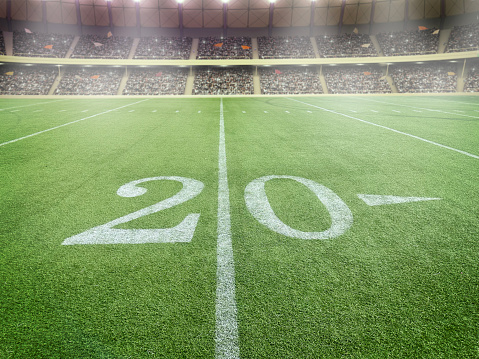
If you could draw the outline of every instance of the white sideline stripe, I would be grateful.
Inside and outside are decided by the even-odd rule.
[[[450,112],[432,109],[425,108],[413,106],[398,104],[391,103],[387,102],[369,99],[364,98],[365,101],[369,101],[374,102],[391,105],[395,106],[399,106],[408,108],[421,110],[433,112],[437,112],[447,114],[472,118],[477,119],[479,119],[479,117],[462,114],[453,112]]]
[[[341,113],[314,105],[290,98],[287,99],[294,101],[310,106],[332,113],[339,115],[358,121],[371,125],[391,131],[400,134],[413,138],[447,149],[457,152],[476,159],[479,159],[479,156],[457,149],[432,141],[425,139],[424,138],[407,133],[391,128],[371,122],[354,117]]]
[[[216,308],[216,331],[215,340],[216,344],[215,355],[215,359],[224,359],[239,358],[238,332],[237,319],[237,310],[235,298],[235,273],[232,242],[229,191],[227,175],[223,105],[223,104],[221,97],[220,108],[219,160],[218,189],[218,204],[217,271]]]
[[[116,108],[109,110],[93,115],[80,119],[73,121],[57,126],[41,131],[22,137],[2,143],[0,143],[0,147],[8,144],[12,143],[31,137],[50,131],[66,126],[82,121],[98,116],[126,107],[140,103],[148,100],[150,99],[147,99],[126,105]]]
[[[28,107],[32,106],[41,105],[57,102],[61,101],[65,101],[65,99],[61,99],[52,101],[37,103],[21,106],[15,106],[7,108],[1,109],[0,110],[1,111],[12,109]]]

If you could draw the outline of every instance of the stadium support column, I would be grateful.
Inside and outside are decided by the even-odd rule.
[[[107,5],[109,20],[109,24],[110,32],[114,33],[113,32],[113,21],[112,12],[111,1],[107,1]]]
[[[42,1],[42,15],[43,29],[44,33],[48,33],[47,15],[46,1]]]
[[[311,2],[311,6],[310,23],[310,28],[309,35],[310,37],[314,36],[314,26],[315,8],[315,0],[312,0]]]
[[[184,37],[183,22],[183,9],[182,2],[179,1],[178,4],[178,9],[179,21],[180,37],[182,38]]]
[[[274,5],[274,0],[270,0],[269,17],[268,34],[268,36],[272,37],[272,27],[273,23]]]
[[[372,32],[372,27],[374,22],[375,10],[376,0],[373,0],[372,3],[370,16],[369,31],[370,36]]]
[[[140,5],[139,1],[135,1],[136,17],[136,24],[137,36],[140,37],[141,37],[141,26],[140,9]]]
[[[343,23],[343,19],[345,10],[346,0],[342,0],[341,10],[340,14],[339,23],[338,33],[340,36],[341,32]]]
[[[409,0],[405,0],[404,20],[403,27],[404,32],[407,28],[407,24],[409,20],[408,18],[409,8]]]
[[[7,0],[6,7],[6,13],[7,23],[8,31],[11,32],[12,32],[12,28],[11,7],[11,0]]]
[[[441,0],[440,5],[440,29],[443,30],[444,28],[444,24],[446,16],[446,0]],[[407,1],[409,0],[405,0]]]
[[[82,21],[81,17],[80,4],[79,0],[75,0],[76,7],[77,21],[78,31],[78,35],[82,36]]]
[[[223,0],[223,37],[227,37],[227,1]]]

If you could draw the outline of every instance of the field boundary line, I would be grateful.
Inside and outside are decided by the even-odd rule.
[[[146,99],[140,101],[109,110],[93,115],[80,119],[73,121],[60,125],[44,130],[28,135],[12,140],[2,143],[0,143],[0,147],[5,145],[19,141],[28,138],[47,132],[63,127],[82,121],[95,117],[111,112],[117,110],[149,100],[150,99]]]
[[[6,108],[0,109],[0,111],[4,111],[12,109],[21,108],[29,107],[34,106],[48,104],[61,101],[65,101],[68,99],[60,99],[52,101],[38,103],[26,105],[21,106],[17,106]]]
[[[439,110],[424,108],[423,107],[411,106],[402,104],[398,104],[387,102],[369,99],[364,100],[366,101],[373,102],[384,104],[409,108],[433,112],[437,112],[446,114],[455,115],[471,118],[475,119],[479,119],[479,117],[475,116],[468,115],[462,114],[455,112],[450,112]]]
[[[385,126],[368,121],[364,120],[348,115],[318,106],[297,100],[290,98],[287,99],[297,102],[328,112],[332,113],[352,119],[361,122],[374,126],[394,132],[400,134],[431,144],[450,150],[454,151],[479,160],[479,156],[445,145],[414,135],[404,132]]]
[[[217,260],[216,314],[215,353],[215,359],[226,359],[239,358],[238,330],[237,319],[237,310],[235,296],[235,273],[232,242],[230,211],[229,189],[227,176],[226,153],[224,124],[223,101],[221,97],[220,106],[219,160],[218,188]]]

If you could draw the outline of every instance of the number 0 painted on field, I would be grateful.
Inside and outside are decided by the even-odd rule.
[[[251,214],[261,223],[273,231],[292,238],[305,239],[328,239],[338,237],[347,231],[352,225],[353,221],[353,217],[351,212],[347,205],[333,191],[326,187],[311,180],[295,176],[279,175],[269,175],[254,180],[247,185],[245,189],[245,199],[246,205]],[[279,219],[275,214],[269,202],[265,189],[265,183],[273,179],[288,179],[296,181],[304,185],[314,193],[327,209],[331,217],[332,223],[329,229],[321,232],[305,232],[291,228]]]

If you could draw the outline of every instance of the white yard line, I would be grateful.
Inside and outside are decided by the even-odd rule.
[[[404,107],[414,109],[426,111],[443,113],[444,114],[448,114],[457,116],[461,116],[470,118],[479,119],[479,117],[462,114],[454,112],[450,112],[432,109],[425,108],[413,106],[398,104],[392,103],[376,100],[368,99],[364,98],[365,101],[369,101],[374,102],[396,106]]]
[[[61,101],[65,101],[65,99],[60,99],[58,100],[45,102],[37,103],[21,106],[15,106],[7,108],[0,109],[0,111],[4,111],[5,110],[21,108],[33,106],[42,105],[57,102]]]
[[[291,98],[287,99],[297,102],[320,109],[327,112],[333,113],[337,115],[343,116],[354,120],[384,129],[400,134],[416,139],[450,150],[454,151],[473,158],[479,159],[478,155],[473,154],[454,148],[432,141],[425,139],[424,138],[407,133],[401,131],[368,121],[364,120],[354,117],[338,112],[307,103]]]
[[[149,99],[145,99],[137,102],[126,105],[116,108],[109,110],[93,115],[80,119],[67,123],[57,126],[41,131],[22,137],[2,143],[0,143],[0,147],[8,144],[12,143],[31,137],[50,131],[66,126],[82,121],[102,115],[113,111],[127,107],[133,105],[146,101],[150,100]]]
[[[232,242],[230,211],[229,191],[227,174],[223,105],[221,98],[220,107],[219,161],[218,188],[218,204],[217,271],[216,308],[216,333],[215,340],[216,344],[215,359],[226,359],[239,358],[238,330],[237,321],[237,310],[235,296],[235,273]]]

